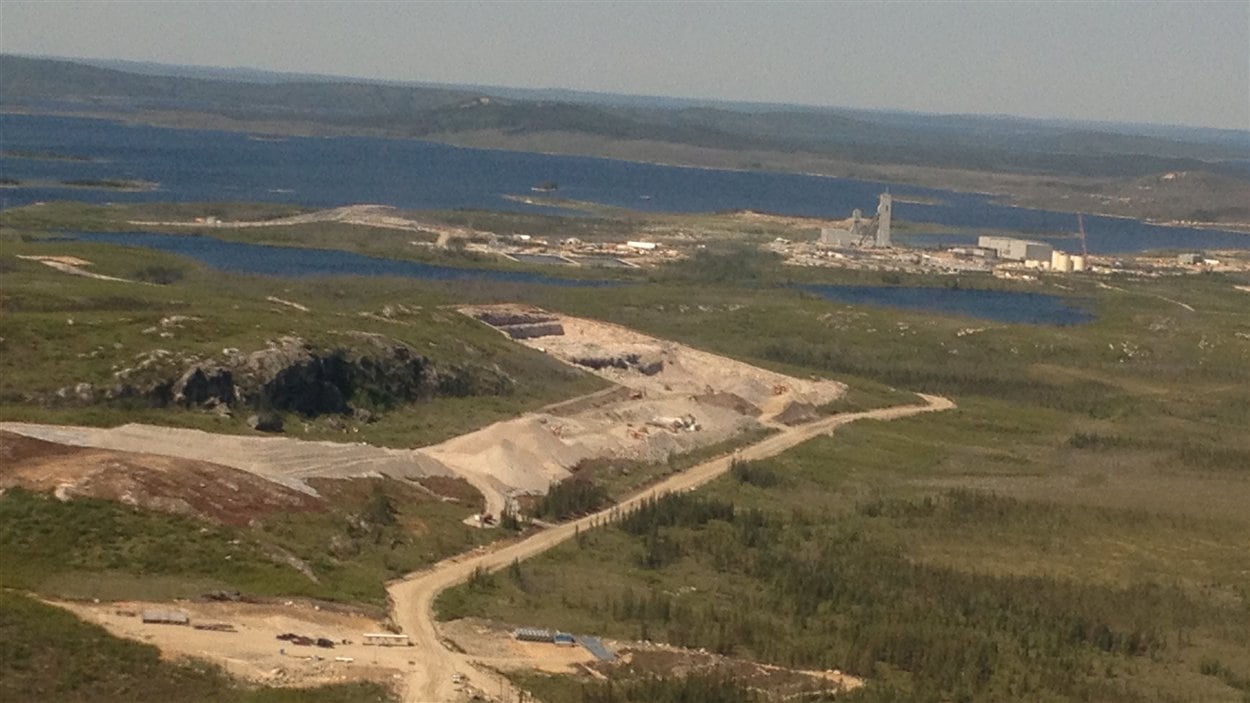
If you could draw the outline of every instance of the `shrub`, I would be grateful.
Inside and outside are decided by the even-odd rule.
[[[175,267],[156,265],[150,265],[136,271],[131,275],[135,280],[162,285],[169,285],[181,281],[185,274],[183,270]]]

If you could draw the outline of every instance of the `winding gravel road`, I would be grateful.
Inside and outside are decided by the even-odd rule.
[[[405,679],[403,696],[406,703],[437,703],[460,700],[464,697],[451,677],[458,672],[474,687],[488,695],[502,694],[505,700],[516,700],[517,693],[506,679],[474,662],[472,657],[450,650],[439,637],[434,620],[433,602],[441,592],[467,580],[475,569],[494,571],[504,568],[515,560],[524,560],[542,553],[573,537],[578,531],[609,522],[646,500],[668,493],[691,490],[721,476],[729,470],[734,456],[742,460],[758,460],[774,456],[808,440],[831,432],[844,425],[860,420],[891,420],[927,412],[942,411],[955,407],[953,402],[945,398],[920,394],[925,403],[830,416],[804,425],[787,428],[737,452],[711,460],[669,477],[612,507],[591,515],[547,529],[519,541],[505,544],[489,551],[457,556],[387,585],[392,604],[392,618],[415,645],[414,666]]]

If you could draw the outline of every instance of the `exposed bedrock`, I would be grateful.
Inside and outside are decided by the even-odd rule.
[[[583,354],[571,359],[573,363],[595,370],[600,370],[606,368],[615,368],[623,370],[633,370],[648,376],[656,374],[663,370],[664,362],[659,356],[631,353],[612,354],[605,351],[601,354]]]
[[[265,349],[244,353],[229,349],[214,358],[178,358],[170,354],[145,356],[135,367],[116,372],[116,384],[109,388],[78,384],[69,392],[56,394],[58,400],[81,403],[138,398],[155,407],[179,406],[228,412],[240,408],[296,413],[309,418],[324,415],[354,415],[374,420],[378,411],[439,396],[503,395],[512,391],[516,381],[494,364],[437,364],[400,341],[374,334],[348,333],[346,343],[323,347],[292,336],[270,341]]]

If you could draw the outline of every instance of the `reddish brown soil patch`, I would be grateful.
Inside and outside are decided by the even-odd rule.
[[[0,431],[0,475],[4,474],[7,468],[31,458],[48,457],[71,454],[80,451],[79,448],[54,443],[11,433]]]
[[[456,478],[444,476],[430,476],[418,479],[418,483],[433,493],[468,506],[474,507],[479,511],[484,508],[484,499],[481,493],[468,482],[462,478]]]
[[[240,525],[279,512],[301,512],[326,510],[326,503],[317,497],[271,482],[253,474],[211,463],[155,455],[61,445],[0,431],[0,489],[18,487],[33,491],[54,493],[58,498],[92,497],[113,500],[138,507]]]

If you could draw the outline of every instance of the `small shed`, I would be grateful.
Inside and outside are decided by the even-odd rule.
[[[551,641],[556,645],[561,646],[576,646],[576,641],[573,635],[563,632],[556,632],[553,636]]]
[[[548,630],[544,629],[524,627],[516,629],[513,634],[514,638],[519,641],[538,642],[545,642],[549,643],[554,641],[556,634]]]
[[[146,624],[164,624],[187,625],[190,623],[190,618],[185,612],[173,610],[164,610],[150,609],[142,611],[141,616],[142,622]]]

